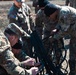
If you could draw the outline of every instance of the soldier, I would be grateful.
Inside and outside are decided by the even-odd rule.
[[[52,46],[52,41],[49,40],[52,39],[48,37],[50,37],[50,33],[54,28],[56,24],[56,22],[52,22],[44,13],[44,8],[47,4],[51,3],[46,0],[41,0],[43,1],[39,0],[38,1],[38,2],[40,9],[37,14],[36,17],[35,21],[36,23],[36,27],[35,25],[36,30],[38,33],[41,39],[45,39],[43,42],[45,48],[48,56],[49,53],[52,58],[51,54]],[[60,42],[59,47],[60,47],[60,50],[62,48],[62,44],[61,40],[62,41],[64,40],[60,39],[57,41],[59,43]],[[60,62],[57,60],[59,57],[60,59],[60,56],[56,57],[58,58],[54,60],[56,60],[58,61],[55,62]],[[60,54],[60,51],[58,51],[57,54]],[[54,6],[52,3],[51,6]],[[43,38],[42,36],[43,34]],[[55,39],[55,41],[56,41],[56,40]]]
[[[31,14],[30,16],[31,12],[31,11],[29,7],[24,3],[26,1],[24,0],[14,0],[14,3],[10,9],[8,13],[9,24],[10,23],[15,23],[16,24],[29,34],[30,34],[33,28],[33,24],[34,26],[33,22]],[[21,39],[24,41],[24,50],[25,48],[27,53],[30,57],[31,54],[29,50],[31,49],[31,45],[30,44],[29,39],[23,39],[25,38]]]
[[[8,74],[13,75],[36,75],[38,70],[38,68],[37,67],[33,67],[30,69],[29,70],[22,68],[21,63],[14,55],[11,50],[11,48],[10,44],[8,40],[2,32],[0,30],[0,59],[1,57],[0,62],[0,66],[1,66],[6,70]]]
[[[19,61],[23,61],[21,62],[27,66],[35,66],[34,63],[36,62],[34,58],[31,58],[24,53],[22,49],[22,41],[19,39],[21,35],[21,33],[18,29],[17,27],[18,27],[16,24],[12,23],[8,25],[4,32],[9,41],[12,48],[12,52],[13,52],[16,58],[18,58]],[[15,34],[15,32],[16,32],[16,33]]]
[[[35,12],[36,14],[39,9],[38,0],[33,0],[33,2],[32,6],[35,7]]]
[[[46,6],[44,10],[44,12],[46,15],[47,16],[53,21],[57,21],[56,28],[54,31],[55,31],[54,39],[55,37],[55,39],[59,39],[61,37],[65,37],[65,35],[70,35],[70,45],[69,43],[70,47],[70,58],[69,62],[70,68],[70,75],[76,75],[76,9],[73,8],[68,6],[60,6],[59,8],[55,7],[53,7],[49,4],[47,5]]]
[[[51,51],[51,43],[49,42],[49,35],[51,34],[49,34],[51,30],[52,30],[54,25],[53,24],[49,19],[49,18],[45,16],[44,12],[44,8],[47,4],[51,3],[47,0],[38,0],[38,2],[40,10],[37,12],[35,22],[36,26],[35,27],[37,32],[41,39],[43,39],[47,37],[48,37],[48,38],[43,41],[44,46],[46,50],[48,56],[50,49]]]
[[[29,14],[31,14],[31,10],[27,4],[26,6],[25,2],[24,4],[25,0],[14,0],[14,3],[10,9],[8,13],[9,24],[10,23],[14,23],[18,25],[19,27],[23,27],[21,28],[26,31],[28,34],[32,29],[33,23],[30,22],[32,18],[33,17]]]
[[[47,28],[46,27],[48,24],[51,25],[47,22],[49,22],[49,19],[45,16],[44,11],[45,4],[46,6],[49,2],[46,0],[41,0],[43,1],[39,0],[38,1],[39,7],[40,9],[37,13],[35,21],[36,26],[35,27],[41,39],[42,39],[43,29],[43,27]],[[47,32],[49,33],[50,28]],[[45,33],[44,32],[44,34],[45,34]],[[47,35],[48,35],[48,34],[47,33]]]

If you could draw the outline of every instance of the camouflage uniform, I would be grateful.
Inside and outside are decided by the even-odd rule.
[[[27,72],[27,70],[21,67],[21,62],[18,62],[20,61],[16,58],[15,57],[11,50],[10,43],[9,42],[2,32],[0,31],[1,32],[0,35],[0,59],[1,57],[0,61],[0,65],[9,73],[7,74],[14,75],[33,75],[29,72]]]
[[[36,15],[35,24],[36,26],[35,27],[37,32],[41,39],[42,37],[42,36],[43,32],[42,34],[43,30],[44,24],[43,24],[45,16],[43,15],[45,15],[43,10],[39,10]]]
[[[40,37],[40,38],[45,39],[43,42],[45,48],[48,55],[50,54],[51,54],[51,50],[53,49],[52,46],[52,41],[50,41],[51,37],[50,39],[50,34],[51,32],[55,27],[57,23],[58,22],[52,22],[46,15],[45,17],[44,10],[42,9],[40,9],[37,14],[36,17],[35,21],[36,19],[35,23],[36,21],[36,30],[38,33]],[[59,43],[59,47],[62,48],[61,40],[60,39],[56,42]],[[60,56],[56,58],[56,62],[60,62],[58,60],[59,57],[60,59]],[[58,54],[60,54],[60,51],[55,52]],[[42,35],[43,35],[43,36],[42,37]],[[52,55],[50,55],[50,56],[51,56]]]
[[[31,9],[24,3],[22,3],[22,7],[20,8],[19,9],[16,5],[15,7],[15,4],[13,4],[8,13],[9,24],[10,23],[14,23],[18,25],[19,27],[23,27],[21,28],[26,31],[28,34],[30,30],[31,31],[33,27],[33,22],[32,20],[31,22],[32,18],[30,14],[31,13]]]
[[[34,24],[33,24],[33,20],[30,14],[31,12],[30,8],[26,4],[22,3],[22,8],[19,8],[15,6],[13,3],[13,6],[10,9],[9,13],[8,13],[8,18],[10,23],[14,23],[17,24],[19,27],[21,27],[24,31],[26,31],[27,33],[30,33],[33,29],[34,26],[33,26]],[[30,42],[29,39],[27,39],[22,37],[22,39],[24,43],[24,50],[26,50],[26,53],[30,56],[30,51],[29,51],[31,48]],[[29,51],[29,52],[28,51]]]
[[[56,28],[60,31],[56,33],[58,34],[56,34],[55,33],[54,38],[59,39],[61,37],[65,37],[66,35],[70,35],[70,58],[69,62],[70,68],[70,75],[76,75],[76,9],[73,8],[68,6],[62,6],[59,13],[59,18],[58,23]]]
[[[50,34],[50,33],[55,26],[56,23],[51,21],[48,17],[45,16],[44,11],[45,10],[40,9],[37,14],[36,17],[35,21],[36,25],[35,27],[41,39],[43,34],[44,37],[42,38],[45,38],[49,36]]]
[[[21,29],[16,24],[13,23],[10,24],[6,28],[4,32],[4,33],[8,39],[8,33],[10,35],[9,32],[10,32],[10,30],[13,31],[15,34],[13,34],[11,33],[12,35],[17,35],[18,38],[18,42],[17,43],[20,46],[16,49],[16,47],[12,46],[12,49],[15,49],[19,51],[17,54],[14,54],[16,58],[18,58],[19,59],[19,61],[25,61],[26,59],[31,58],[24,53],[23,50],[21,50],[22,48],[24,46],[22,45],[23,44],[22,41],[20,39],[20,37],[25,35],[25,37],[29,37],[29,35],[24,30],[22,31],[22,29]],[[8,31],[9,30],[9,32]],[[16,33],[15,32],[16,32]],[[19,49],[19,50],[18,49]]]
[[[49,46],[49,42],[48,38],[49,38],[50,32],[51,31],[53,27],[52,28],[53,24],[52,26],[48,18],[45,16],[44,11],[45,10],[40,9],[37,14],[36,17],[35,21],[36,25],[35,27],[37,32],[41,39],[44,38],[49,37],[46,39],[48,41],[44,41],[44,46],[47,51],[48,54],[48,52],[49,48],[48,50]],[[42,36],[43,34],[43,38]]]

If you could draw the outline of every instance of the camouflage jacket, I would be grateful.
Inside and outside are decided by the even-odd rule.
[[[19,27],[23,27],[21,28],[27,32],[27,33],[32,30],[34,23],[33,25],[33,20],[30,14],[31,12],[31,8],[30,10],[29,6],[24,3],[22,3],[22,7],[20,8],[16,7],[15,4],[13,4],[8,13],[8,18],[10,23],[14,23],[18,25]]]
[[[40,36],[41,37],[43,33],[45,38],[46,37],[49,36],[51,31],[55,26],[56,22],[52,22],[49,18],[45,16],[44,11],[45,10],[39,10],[36,16],[35,22],[36,24],[36,29],[38,33]]]
[[[27,70],[19,66],[21,65],[20,61],[16,58],[15,57],[11,50],[10,44],[6,37],[5,37],[3,33],[0,33],[0,64],[3,68],[4,66],[4,69],[9,73],[7,74],[14,75],[33,75],[29,72],[27,72]]]
[[[59,29],[59,33],[58,31],[57,33],[54,37],[55,39],[56,37],[56,39],[60,37],[64,37],[64,36],[69,34],[71,36],[71,40],[72,38],[76,38],[76,9],[73,8],[68,6],[62,6],[59,13],[59,20],[57,24],[56,28]]]
[[[16,54],[14,54],[17,59],[22,62],[23,61],[24,61],[30,58],[22,49],[18,51],[20,52]]]

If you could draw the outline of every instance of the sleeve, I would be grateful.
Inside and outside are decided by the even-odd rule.
[[[1,57],[0,61],[0,65],[4,67],[3,68],[9,73],[7,74],[16,75],[31,75],[31,72],[27,72],[27,70],[19,66],[20,64],[19,60],[15,58],[15,57],[11,50],[9,41],[7,39],[4,35],[0,33],[0,59]]]
[[[17,20],[13,18],[10,17],[9,19],[9,23],[14,23],[20,26]]]
[[[29,33],[30,32],[31,32],[33,27],[34,27],[33,19],[32,18],[30,14],[31,14],[31,10],[29,6],[27,4],[23,3],[23,5],[22,5],[24,10],[23,13],[26,18],[27,25],[28,29],[27,27]]]
[[[67,35],[68,33],[67,32],[69,29],[70,25],[72,22],[72,18],[70,17],[72,17],[70,13],[70,10],[66,7],[67,8],[63,7],[60,11],[59,16],[59,20],[57,26],[56,24],[56,29],[58,29],[58,31],[54,36],[54,38],[59,39],[61,37],[63,37]]]
[[[32,12],[29,6],[27,6],[29,17],[30,29],[33,30],[34,28],[34,21],[33,16],[32,14],[31,16]]]
[[[44,26],[42,18],[40,13],[37,13],[35,20],[35,26],[36,30],[40,37],[41,39],[42,37],[43,26]]]
[[[7,18],[8,16],[9,22],[10,23],[14,23],[18,25],[19,25],[18,18],[16,14],[11,12],[9,12]]]
[[[76,20],[76,18],[75,9],[71,7],[65,6],[64,5],[60,11],[59,16],[59,23],[62,27],[62,25],[67,25],[65,26],[69,25],[74,24]]]
[[[34,20],[32,15],[29,15],[30,27],[32,31],[34,28]]]
[[[30,75],[30,72],[27,72],[27,70],[19,66],[20,64],[19,60],[16,59],[10,49],[8,49],[4,51],[3,54],[3,61],[2,65],[6,70],[8,73],[8,74],[15,75]]]
[[[24,61],[30,58],[22,49],[17,55],[16,53],[16,58],[20,60],[20,61]]]

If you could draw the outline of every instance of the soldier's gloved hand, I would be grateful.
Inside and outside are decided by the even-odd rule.
[[[38,72],[38,68],[37,67],[33,67],[30,69],[26,71],[32,75],[36,75]]]
[[[34,58],[30,58],[22,62],[25,66],[31,66],[29,67],[34,66],[35,62],[36,62]]]

